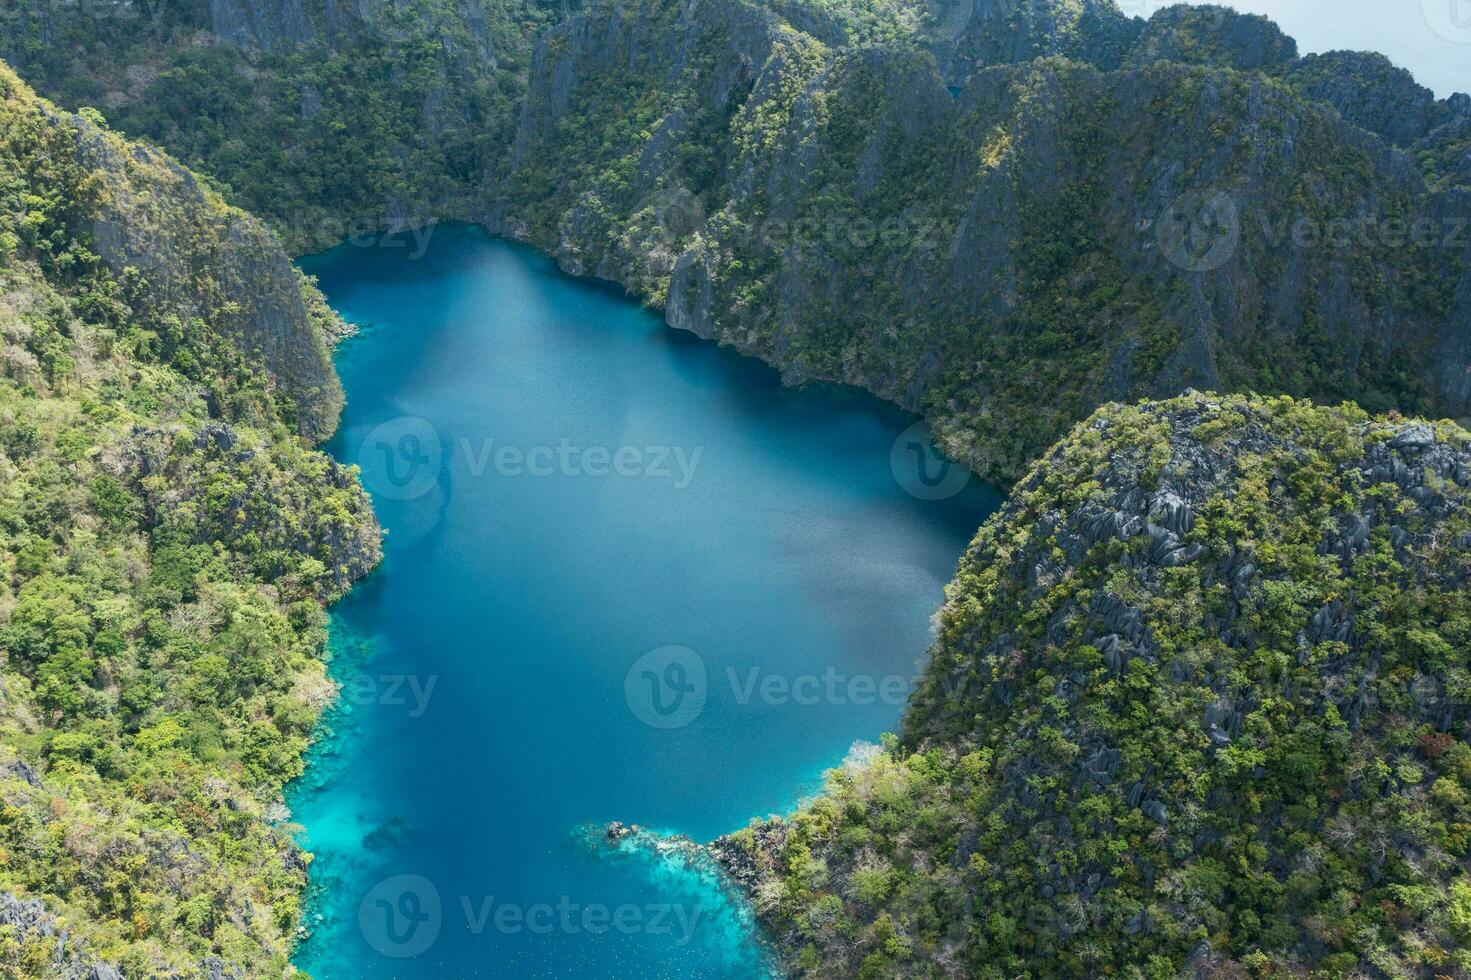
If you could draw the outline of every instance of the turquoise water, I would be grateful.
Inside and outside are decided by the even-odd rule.
[[[425,248],[411,237],[338,250],[304,261],[335,307],[364,330],[337,354],[350,403],[330,452],[361,467],[388,535],[384,566],[333,610],[333,674],[345,691],[288,802],[314,860],[299,967],[318,977],[762,977],[765,960],[743,904],[681,850],[593,849],[578,828],[617,819],[704,840],[799,802],[854,743],[893,729],[929,638],[929,621],[960,553],[998,496],[938,463],[903,415],[860,393],[824,386],[784,390],[770,368],[675,331],[612,291],[562,276],[546,258],[467,227],[438,227]]]

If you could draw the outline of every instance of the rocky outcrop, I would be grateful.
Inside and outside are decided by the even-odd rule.
[[[221,202],[197,177],[161,153],[107,134],[89,120],[41,107],[52,125],[73,135],[79,164],[99,177],[103,187],[89,228],[98,253],[118,275],[131,268],[144,274],[151,305],[175,309],[182,320],[207,319],[248,359],[261,367],[296,404],[302,434],[321,442],[334,431],[344,400],[331,360],[325,328],[336,318],[296,270],[274,236],[258,220]]]
[[[209,14],[212,33],[221,39],[234,44],[272,49],[287,49],[316,42],[319,36],[314,22],[301,0],[209,0]],[[327,2],[325,11],[335,19],[338,4]]]
[[[792,381],[821,377],[859,385],[936,419],[945,447],[993,478],[1013,478],[1035,453],[1099,403],[1199,386],[1284,391],[1443,415],[1471,415],[1457,286],[1467,275],[1457,199],[1431,191],[1415,160],[1363,129],[1370,116],[1335,112],[1325,89],[1306,100],[1270,77],[1294,64],[1295,46],[1268,21],[1213,8],[1170,8],[1139,27],[1112,71],[1110,58],[1009,63],[1028,55],[1006,49],[958,90],[922,45],[833,49],[753,4],[663,3],[628,14],[595,13],[566,22],[538,47],[509,178],[493,186],[505,230],[553,250],[567,271],[615,280],[665,311],[670,322],[776,363]],[[992,10],[967,5],[965,25],[1033,23],[1056,4]],[[621,119],[636,108],[649,119],[642,133],[597,128],[595,119]],[[1067,36],[1102,38],[1086,10]],[[600,133],[568,139],[569,118]]]
[[[22,959],[26,950],[40,950],[48,976],[63,980],[123,980],[123,974],[113,965],[92,956],[78,943],[69,937],[68,931],[40,901],[22,899],[8,892],[0,892],[0,929],[9,930],[8,939],[18,954],[15,962],[5,964],[2,955],[0,961],[18,977],[37,965],[33,960]]]
[[[1111,68],[1119,66],[1142,29],[1142,20],[1126,16],[1112,0],[1087,0],[1073,5],[1046,0],[929,0],[930,23],[924,35],[926,46],[935,53],[940,70],[950,84],[962,85],[972,73],[988,66],[1026,62],[1035,58],[1059,55]]]
[[[1161,9],[1147,19],[1127,16],[1113,0],[1092,0],[1076,5],[1047,0],[1017,2],[989,0],[930,0],[930,20],[923,35],[927,47],[934,52],[941,70],[951,84],[962,84],[973,72],[989,66],[1024,63],[1039,57],[1064,56],[1108,70],[1165,61],[1252,70],[1276,70],[1297,58],[1296,43],[1266,17],[1244,14],[1219,6],[1178,5]]]
[[[1309,55],[1294,64],[1286,74],[1285,81],[1305,97],[1332,104],[1347,120],[1380,136],[1395,146],[1406,147],[1428,135],[1433,128],[1449,120],[1449,103],[1438,102],[1431,91],[1416,82],[1411,74],[1377,53],[1337,51],[1319,55]]]
[[[192,432],[181,426],[137,427],[124,439],[103,448],[98,455],[102,468],[136,492],[143,504],[141,526],[149,531],[187,512],[198,542],[220,542],[231,549],[250,555],[273,552],[317,560],[323,569],[316,581],[301,583],[324,601],[339,597],[376,567],[382,556],[382,533],[367,496],[350,470],[328,456],[299,454],[291,448],[244,442],[228,423],[209,423]],[[222,497],[221,485],[229,485],[233,491]]]
[[[75,939],[64,924],[40,900],[20,898],[8,892],[0,892],[0,928],[9,930],[8,940],[19,954],[15,962],[6,962],[5,955],[0,952],[0,965],[9,969],[16,976],[23,976],[39,965],[43,965],[47,977],[53,980],[125,980],[125,974],[115,965],[92,955],[84,944]],[[214,956],[205,958],[189,976],[205,980],[243,980],[244,973]],[[25,956],[29,950],[38,950],[43,958],[39,961]],[[183,980],[177,973],[171,980]]]
[[[487,0],[120,0],[114,3],[13,5],[0,11],[0,50],[37,89],[70,107],[101,106],[114,128],[151,141],[228,186],[230,200],[269,222],[293,252],[328,249],[342,238],[443,218],[470,219],[482,171],[500,167],[512,133],[534,33],[580,7],[580,0],[527,0],[513,4]],[[76,71],[80,54],[88,69]]]
[[[1041,460],[971,546],[948,593],[932,658],[904,720],[904,738],[833,773],[826,793],[786,820],[762,823],[716,843],[711,851],[749,892],[800,976],[997,976],[1108,975],[1149,963],[1167,975],[1240,976],[1246,968],[1293,973],[1325,968],[1430,978],[1462,963],[1466,931],[1468,853],[1442,831],[1471,814],[1471,693],[1455,640],[1471,621],[1471,434],[1453,425],[1371,419],[1355,408],[1321,409],[1299,401],[1190,394],[1178,399],[1102,409]]]
[[[1149,19],[1125,60],[1131,65],[1144,65],[1160,60],[1184,64],[1201,64],[1250,71],[1276,71],[1297,59],[1297,42],[1284,34],[1274,22],[1263,16],[1239,13],[1226,7],[1210,5],[1194,6],[1180,5],[1163,9]]]
[[[1283,80],[1302,96],[1333,105],[1346,120],[1405,150],[1421,165],[1432,184],[1441,189],[1471,188],[1471,95],[1461,93],[1438,101],[1431,91],[1417,83],[1411,74],[1377,53],[1337,51],[1305,57],[1289,66]]]
[[[1458,399],[1471,399],[1471,272],[1464,272],[1449,284],[1451,291],[1449,329],[1442,331],[1435,349],[1432,365],[1438,385]],[[1457,257],[1461,269],[1471,269],[1471,206],[1471,184],[1465,188],[1445,193],[1436,199],[1431,225],[1447,238],[1443,243],[1446,252]],[[1468,159],[1466,174],[1471,178],[1471,159]]]
[[[325,345],[342,327],[260,224],[226,205],[191,173],[163,155],[105,131],[95,110],[70,116],[38,98],[0,65],[0,251],[4,251],[0,335],[5,405],[0,471],[4,497],[23,504],[0,534],[0,642],[5,670],[0,694],[0,844],[11,898],[0,898],[0,975],[116,978],[119,972],[87,951],[98,951],[130,975],[211,978],[285,974],[306,865],[278,814],[282,787],[299,773],[314,722],[334,691],[326,672],[325,604],[369,571],[380,555],[380,532],[355,473],[311,447],[334,427],[341,398]],[[197,753],[191,739],[206,730],[214,748]]]

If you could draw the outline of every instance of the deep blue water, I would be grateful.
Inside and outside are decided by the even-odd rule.
[[[439,226],[423,254],[412,237],[340,249],[303,261],[337,310],[364,329],[337,353],[350,403],[330,452],[360,466],[388,534],[384,566],[333,610],[333,674],[345,690],[288,801],[315,860],[299,966],[319,978],[398,977],[621,978],[763,976],[764,961],[745,908],[710,877],[657,854],[597,854],[576,833],[585,823],[623,820],[704,840],[798,803],[854,743],[893,729],[930,637],[930,620],[963,547],[999,497],[973,481],[959,492],[908,429],[914,420],[860,393],[828,386],[784,390],[769,367],[664,327],[660,320],[612,291],[561,275],[548,259],[468,227]]]

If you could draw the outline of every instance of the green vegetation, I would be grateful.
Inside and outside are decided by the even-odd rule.
[[[1465,245],[1384,231],[1428,220],[1443,234],[1464,214],[1471,117],[1379,59],[1339,54],[1303,59],[1270,23],[1214,8],[1164,11],[1145,25],[1103,0],[1024,0],[989,18],[963,0],[648,0],[583,4],[570,0],[423,0],[355,5],[314,0],[44,4],[0,0],[0,53],[79,118],[65,115],[0,73],[0,902],[31,898],[71,929],[70,950],[115,961],[129,975],[284,971],[306,875],[277,805],[326,702],[323,607],[377,560],[376,529],[354,477],[310,448],[332,431],[342,399],[326,353],[343,328],[244,204],[300,252],[402,222],[477,218],[553,251],[569,271],[615,280],[683,326],[779,364],[788,380],[841,379],[931,416],[945,447],[989,477],[1023,481],[1009,508],[981,532],[949,594],[934,659],[901,739],[835,773],[826,795],[788,820],[758,825],[717,845],[800,971],[823,976],[1172,976],[1183,966],[1227,976],[1451,976],[1471,971],[1471,784],[1466,433],[1448,424],[1411,428],[1387,413],[1468,416]],[[1202,193],[1232,201],[1230,254],[1209,269],[1175,253],[1161,223]],[[0,973],[56,972],[57,944],[0,928]],[[1187,386],[1268,393],[1102,408],[1105,402],[1174,394]],[[105,133],[104,119],[210,175]],[[1363,405],[1324,410],[1274,393]]]
[[[229,296],[231,269],[251,268],[257,289],[270,290],[273,273],[297,291],[298,318],[278,323],[283,333],[307,336],[301,350],[322,352],[324,307],[317,291],[292,274],[278,245],[211,194],[188,193],[174,165],[52,108],[0,68],[0,622],[0,891],[40,900],[71,929],[70,945],[116,963],[129,977],[198,969],[211,956],[256,975],[281,975],[296,926],[306,867],[277,811],[284,783],[298,774],[313,722],[334,694],[323,667],[325,617],[321,607],[377,561],[376,525],[354,476],[311,448],[296,431],[307,411],[260,359],[251,331],[270,328]],[[57,943],[0,929],[0,974],[40,975],[56,970]],[[130,233],[150,241],[149,264],[110,265]],[[158,224],[93,235],[103,222],[141,215],[142,200]],[[167,249],[182,237],[209,253],[208,267]]]
[[[1211,11],[1161,13],[1137,40],[1137,66],[1112,70],[1057,56],[989,67],[952,92],[922,43],[834,45],[751,2],[697,9],[651,0],[636,15],[592,14],[551,31],[540,49],[505,190],[509,230],[555,252],[569,271],[615,280],[683,326],[779,364],[790,380],[831,379],[863,386],[933,419],[946,449],[985,475],[1008,482],[1097,404],[1196,387],[1278,392],[1428,415],[1471,415],[1456,367],[1465,250],[1384,230],[1422,225],[1449,232],[1460,204],[1427,191],[1407,160],[1277,78],[1294,47],[1266,21]],[[1181,204],[1206,193],[1231,201],[1230,239],[1218,268],[1193,268],[1161,230]],[[1271,73],[1211,65],[1214,52],[1231,64],[1260,62]],[[1313,88],[1330,66],[1318,64],[1297,81]],[[684,38],[678,50],[662,50],[660,37]]]
[[[787,820],[756,826],[717,845],[717,852],[747,883],[794,965],[811,976],[1175,976],[1183,965],[1216,976],[1451,976],[1469,969],[1467,919],[1471,874],[1471,748],[1464,739],[1471,689],[1464,650],[1471,639],[1471,435],[1452,425],[1411,425],[1288,399],[1197,396],[1102,409],[1036,465],[1004,510],[981,530],[947,593],[938,642],[899,739],[831,774],[826,793]]]
[[[217,8],[255,8],[253,15],[216,25],[205,0],[160,0],[155,4],[41,4],[0,1],[4,57],[35,87],[63,105],[97,107],[119,131],[155,142],[190,166],[223,182],[220,189],[231,201],[268,220],[294,252],[328,247],[347,234],[369,234],[394,223],[472,214],[479,185],[504,154],[513,105],[524,85],[531,36],[566,8],[565,0],[525,0],[467,5],[445,0],[370,5],[367,20],[347,11],[349,4],[263,2]]]
[[[268,218],[296,251],[329,245],[343,234],[444,217],[478,220],[555,252],[570,272],[615,280],[683,326],[779,364],[790,380],[835,379],[865,387],[933,419],[948,450],[987,476],[1006,482],[1099,403],[1198,388],[1279,392],[1420,414],[1471,416],[1455,325],[1464,320],[1464,249],[1375,230],[1426,223],[1448,233],[1464,206],[1451,196],[1471,133],[1465,105],[1440,101],[1381,58],[1339,54],[1296,59],[1294,43],[1267,20],[1213,7],[1168,8],[1144,23],[1103,1],[1024,0],[992,18],[951,0],[738,0],[729,4],[410,1],[350,14],[320,0],[253,4],[168,0],[147,12],[137,5],[0,3],[7,53],[45,92],[69,105],[96,105],[122,130],[151,139],[221,181],[224,196]],[[1216,191],[1235,201],[1241,247],[1222,268],[1203,273],[1175,267],[1158,243],[1159,220],[1188,195]],[[1348,244],[1324,243],[1324,232],[1349,223]]]

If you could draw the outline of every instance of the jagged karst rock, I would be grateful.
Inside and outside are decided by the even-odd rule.
[[[614,280],[665,312],[668,322],[775,363],[790,383],[816,379],[854,383],[935,420],[945,448],[984,474],[1010,480],[1043,446],[1102,402],[1204,387],[1278,388],[1283,364],[1294,365],[1290,393],[1324,398],[1371,397],[1375,408],[1471,417],[1471,244],[1440,235],[1398,248],[1380,238],[1419,219],[1447,229],[1471,213],[1471,195],[1429,185],[1419,162],[1439,156],[1404,152],[1366,112],[1355,112],[1327,63],[1309,68],[1271,21],[1218,8],[1171,7],[1145,22],[1093,1],[1066,10],[1049,0],[935,3],[915,43],[841,47],[845,32],[793,12],[797,5],[665,3],[628,11],[594,10],[557,26],[537,47],[508,173],[495,179],[496,214],[532,211],[541,217],[505,229],[556,252],[567,270]],[[590,110],[616,119],[636,106],[653,116],[646,132],[569,146],[554,134]],[[1221,247],[1195,256],[1171,237],[1171,225],[1205,206],[1218,211]],[[1432,308],[1408,298],[1424,276],[1446,286],[1445,302]],[[1057,312],[1079,293],[1113,299],[1060,324]],[[1386,357],[1414,360],[1414,382],[1379,377]],[[1162,545],[1156,563],[1173,568],[1199,556]],[[1045,331],[1077,346],[1043,352],[1027,339]],[[1331,324],[1330,338],[1299,346],[1312,324]],[[1072,227],[1071,246],[1044,239],[1046,229]],[[1451,121],[1460,110],[1432,101],[1427,114]],[[1347,247],[1323,239],[1347,219]],[[1029,261],[1041,253],[1061,256],[1054,267]],[[1049,378],[1049,399],[1035,397],[1040,378]],[[787,13],[811,35],[784,25]]]
[[[1156,12],[1148,21],[1126,57],[1130,64],[1141,65],[1160,60],[1226,66],[1242,70],[1275,70],[1293,63],[1297,57],[1297,42],[1285,35],[1275,23],[1263,16],[1239,13],[1224,6],[1176,4]]]
[[[1103,409],[1045,456],[976,539],[951,587],[931,658],[892,751],[837,771],[823,794],[791,817],[761,822],[711,848],[753,897],[780,950],[810,976],[851,976],[864,964],[892,976],[1102,975],[1152,961],[1189,975],[1235,975],[1249,958],[1294,971],[1331,961],[1371,972],[1370,961],[1389,949],[1407,976],[1430,978],[1444,968],[1420,946],[1460,942],[1446,917],[1421,919],[1418,937],[1376,919],[1414,887],[1443,909],[1471,871],[1466,851],[1435,829],[1471,815],[1471,689],[1452,639],[1471,629],[1463,536],[1471,531],[1471,488],[1450,479],[1422,499],[1423,475],[1376,483],[1370,475],[1393,458],[1415,456],[1414,470],[1455,474],[1471,461],[1471,434],[1453,425],[1377,420],[1350,406],[1330,410],[1291,400],[1197,395]],[[1326,891],[1304,888],[1304,853],[1355,903],[1343,910]],[[1199,549],[1194,563],[1165,565],[1151,559],[1160,542]],[[836,901],[852,920],[841,929],[813,920],[810,910]],[[906,877],[874,892],[876,855]],[[1109,530],[1131,519],[1149,520],[1149,533],[1120,540]],[[1048,554],[1048,585],[1029,573]],[[1346,928],[1318,928],[1328,908]],[[885,945],[902,927],[909,945]]]
[[[380,531],[355,474],[313,449],[310,439],[331,433],[342,401],[325,347],[340,325],[263,225],[227,205],[198,178],[164,155],[103,130],[97,112],[62,113],[0,66],[0,236],[5,242],[2,343],[32,358],[7,357],[0,462],[6,509],[0,700],[7,747],[0,771],[5,877],[15,894],[0,896],[0,975],[93,978],[282,975],[307,866],[288,830],[265,817],[298,766],[315,720],[335,690],[325,673],[325,603],[367,573],[380,556]],[[215,748],[201,753],[185,742],[208,729]]]
[[[299,404],[303,432],[316,440],[330,437],[345,399],[330,361],[329,341],[314,310],[324,309],[320,296],[309,290],[274,237],[255,218],[226,207],[189,172],[159,153],[126,143],[87,122],[55,114],[56,125],[76,128],[79,159],[88,167],[108,177],[109,190],[91,228],[100,255],[118,272],[134,267],[146,271],[154,302],[178,307],[183,317],[206,317],[220,324],[242,352],[258,361]],[[222,295],[199,293],[200,272],[205,272],[223,287]]]
[[[82,945],[70,937],[67,930],[40,900],[22,899],[11,893],[0,891],[0,926],[12,931],[13,940],[22,947],[34,945],[48,950],[50,954],[45,964],[48,974],[58,980],[124,980],[123,974],[112,964],[96,958]],[[32,965],[23,962],[9,963],[0,955],[0,965],[11,971]]]

